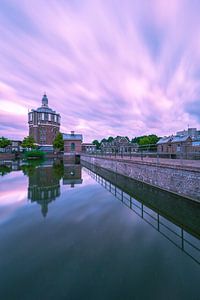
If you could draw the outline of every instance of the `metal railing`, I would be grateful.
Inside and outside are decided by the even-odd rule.
[[[122,190],[111,183],[99,175],[90,170],[86,168],[85,169],[90,176],[100,184],[113,195],[136,214],[140,217],[147,223],[160,233],[178,248],[182,250],[185,253],[197,263],[200,264],[200,240],[189,233],[182,228],[182,227],[175,224],[164,217],[157,212],[156,212],[126,193]]]
[[[178,160],[179,164],[183,164],[187,161],[193,160],[198,161],[200,160],[200,146],[196,147],[191,145],[185,146],[178,146],[166,151],[165,149],[161,150],[156,146],[158,145],[153,145],[149,144],[149,145],[140,146],[137,148],[133,148],[132,146],[128,146],[119,148],[103,148],[99,150],[87,151],[81,153],[83,154],[90,155],[98,157],[103,157],[120,159],[124,159],[144,161],[158,163],[165,163],[169,160],[175,164],[175,161]],[[200,162],[196,162],[199,163],[200,167]]]

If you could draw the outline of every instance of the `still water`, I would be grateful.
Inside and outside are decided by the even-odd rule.
[[[71,165],[64,165],[58,162],[46,161],[40,164],[30,165],[15,162],[9,165],[0,166],[1,173],[0,182],[0,299],[6,300],[37,299],[148,299],[200,299],[200,205],[158,190],[116,174],[89,166]]]

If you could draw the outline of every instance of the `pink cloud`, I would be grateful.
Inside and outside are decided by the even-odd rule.
[[[159,135],[170,134],[184,128],[189,124],[196,127],[200,127],[200,119],[187,106],[198,100],[200,87],[199,80],[200,44],[197,38],[200,32],[200,22],[197,13],[200,7],[188,1],[155,1],[150,2],[126,1],[122,6],[119,1],[99,1],[69,2],[48,1],[48,5],[41,1],[10,1],[6,2],[15,10],[15,23],[12,17],[12,9],[8,10],[7,3],[2,8],[3,20],[0,24],[0,31],[2,38],[0,42],[0,62],[1,66],[0,81],[0,135],[15,135],[22,137],[27,134],[26,111],[39,106],[44,89],[49,97],[49,105],[61,114],[62,125],[61,130],[66,131],[75,130],[83,133],[86,141],[110,135],[126,135],[133,137],[142,134],[155,133]],[[18,125],[16,130],[12,120]]]

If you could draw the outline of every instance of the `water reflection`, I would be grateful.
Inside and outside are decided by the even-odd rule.
[[[82,174],[81,165],[79,164],[65,164],[64,167],[63,181],[63,185],[70,185],[73,189],[76,184],[82,184]]]
[[[48,205],[61,195],[61,187],[60,182],[63,178],[62,185],[69,185],[72,189],[78,184],[82,184],[82,178],[81,165],[74,161],[73,165],[71,162],[63,164],[61,160],[52,161],[54,160],[45,160],[47,161],[40,160],[25,162],[19,160],[17,161],[12,161],[2,162],[0,166],[0,173],[2,177],[8,174],[13,171],[23,171],[24,175],[28,176],[28,198],[31,203],[36,202],[41,206],[41,212],[44,217],[46,217],[48,213]]]
[[[167,239],[193,259],[196,263],[200,264],[200,246],[199,217],[198,219],[198,223],[194,222],[194,226],[187,227],[187,221],[183,218],[181,225],[178,221],[178,214],[176,221],[172,222],[171,219],[174,218],[173,212],[175,209],[171,208],[171,211],[168,207],[168,213],[167,218],[161,211],[157,201],[157,207],[154,206],[154,209],[150,208],[147,197],[146,201],[138,200],[133,197],[132,193],[128,193],[124,191],[121,187],[123,186],[123,181],[128,179],[118,174],[118,180],[114,180],[114,183],[111,179],[113,174],[111,172],[90,166],[91,168],[90,170],[87,164],[87,173],[107,190],[112,194],[125,205],[129,208],[151,226],[163,235]],[[165,196],[160,199],[162,202],[166,200],[166,195],[161,191],[161,194],[165,195]],[[105,173],[105,178],[96,173]],[[199,206],[194,204],[194,209],[198,207],[199,210]],[[134,185],[134,181],[132,179],[130,184]],[[175,197],[174,198],[174,207],[176,206]],[[187,212],[189,217],[191,212],[188,210]],[[153,194],[149,194],[149,198],[153,196]],[[184,199],[182,203],[184,208]],[[182,212],[179,213],[183,216]],[[91,169],[95,169],[95,173],[93,170]],[[196,210],[196,211],[198,215],[198,210]],[[198,231],[196,229],[198,225]]]
[[[29,178],[28,191],[28,199],[30,199],[32,203],[33,202],[37,202],[41,207],[41,213],[45,218],[48,212],[48,205],[58,197],[60,196],[60,180],[62,177],[63,170],[62,165],[56,164],[46,163],[42,165],[38,167],[36,167],[28,174]]]
[[[35,167],[37,166],[29,165],[25,167],[29,169],[28,170],[27,174],[29,178],[28,193],[28,198],[33,202],[37,202],[41,207],[41,212],[44,217],[46,217],[48,212],[48,206],[51,202],[56,200],[56,198],[60,196],[61,192],[60,185],[60,181],[63,177],[63,185],[69,185],[73,187],[77,184],[82,184],[82,179],[81,166],[74,164],[65,164],[61,161],[52,162],[50,161],[46,161],[42,165]]]
[[[199,213],[200,205],[186,200],[182,197],[175,196],[125,177],[102,169],[93,167],[86,165],[86,170],[88,174],[139,216],[158,231],[175,245],[183,251],[199,264],[200,262],[200,222]],[[31,203],[36,203],[41,206],[41,212],[44,217],[48,215],[49,204],[56,200],[61,194],[61,184],[73,188],[77,185],[82,184],[82,169],[80,164],[64,163],[59,161],[38,161],[27,163],[21,161],[9,162],[0,166],[1,175],[4,176],[13,170],[17,171],[21,169],[28,178],[28,198]]]

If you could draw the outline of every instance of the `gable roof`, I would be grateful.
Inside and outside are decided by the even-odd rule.
[[[157,145],[161,144],[165,144],[171,141],[173,137],[171,136],[169,137],[164,137],[160,139],[157,143]]]
[[[173,143],[178,142],[184,142],[188,140],[189,139],[190,139],[192,138],[188,135],[184,135],[182,136],[174,136],[171,142]]]

